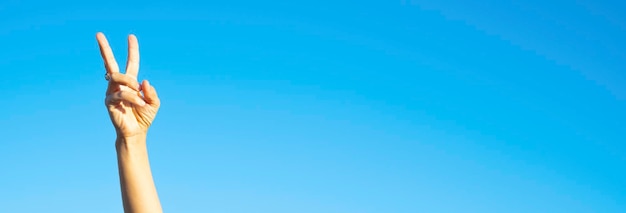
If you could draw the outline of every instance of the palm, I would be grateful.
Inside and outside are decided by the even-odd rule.
[[[111,78],[107,89],[105,102],[112,122],[119,136],[127,137],[147,133],[148,129],[155,117],[160,104],[154,88],[146,81],[139,84],[136,79],[139,67],[139,56],[137,40],[133,35],[129,36],[128,60],[125,74],[120,73],[111,50],[105,37],[100,32],[97,36],[103,58],[107,69],[107,73]]]
[[[124,135],[132,135],[141,133],[146,132],[149,126],[150,126],[156,115],[157,109],[147,105],[143,107],[138,107],[129,102],[123,101],[116,104],[108,105],[107,106],[111,120],[118,131]],[[133,90],[128,88],[129,87],[121,86],[120,90],[125,90],[133,92]]]

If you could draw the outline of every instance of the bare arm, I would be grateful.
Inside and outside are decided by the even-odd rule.
[[[125,212],[134,212],[132,213],[145,212],[153,213],[162,212],[161,207],[154,182],[152,176],[149,163],[145,137],[136,137],[132,138],[119,138],[116,142],[117,157],[118,162],[121,188],[124,208]]]
[[[162,210],[153,179],[149,163],[146,142],[147,132],[155,117],[160,106],[160,102],[155,89],[149,82],[144,80],[141,84],[136,80],[139,69],[139,49],[136,37],[132,34],[128,38],[128,56],[125,74],[120,73],[119,69],[107,40],[102,33],[98,33],[97,38],[101,54],[104,60],[107,72],[106,77],[109,82],[106,92],[105,104],[108,110],[110,118],[115,128],[117,134],[116,147],[123,204],[125,213],[160,213]]]

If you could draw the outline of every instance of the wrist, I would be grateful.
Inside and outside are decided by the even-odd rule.
[[[144,134],[138,134],[136,135],[128,136],[118,135],[116,141],[116,147],[124,146],[128,146],[130,145],[134,146],[141,145],[145,146],[146,144],[146,140],[147,136]]]

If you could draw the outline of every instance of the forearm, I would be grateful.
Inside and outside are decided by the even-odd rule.
[[[162,212],[160,203],[152,176],[148,158],[145,136],[130,138],[118,138],[116,142],[117,157],[124,209],[125,213],[157,213]]]

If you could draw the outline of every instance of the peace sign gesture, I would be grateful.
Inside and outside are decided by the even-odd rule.
[[[119,73],[119,68],[112,51],[106,38],[102,32],[96,35],[102,57],[105,63],[106,71],[106,78],[109,82],[106,92],[105,104],[107,108],[112,122],[116,130],[118,138],[128,138],[136,136],[145,136],[158,111],[160,104],[155,88],[148,83],[145,79],[141,84],[137,81],[137,77],[139,69],[139,50],[137,38],[132,34],[128,36],[128,56],[125,74]]]

